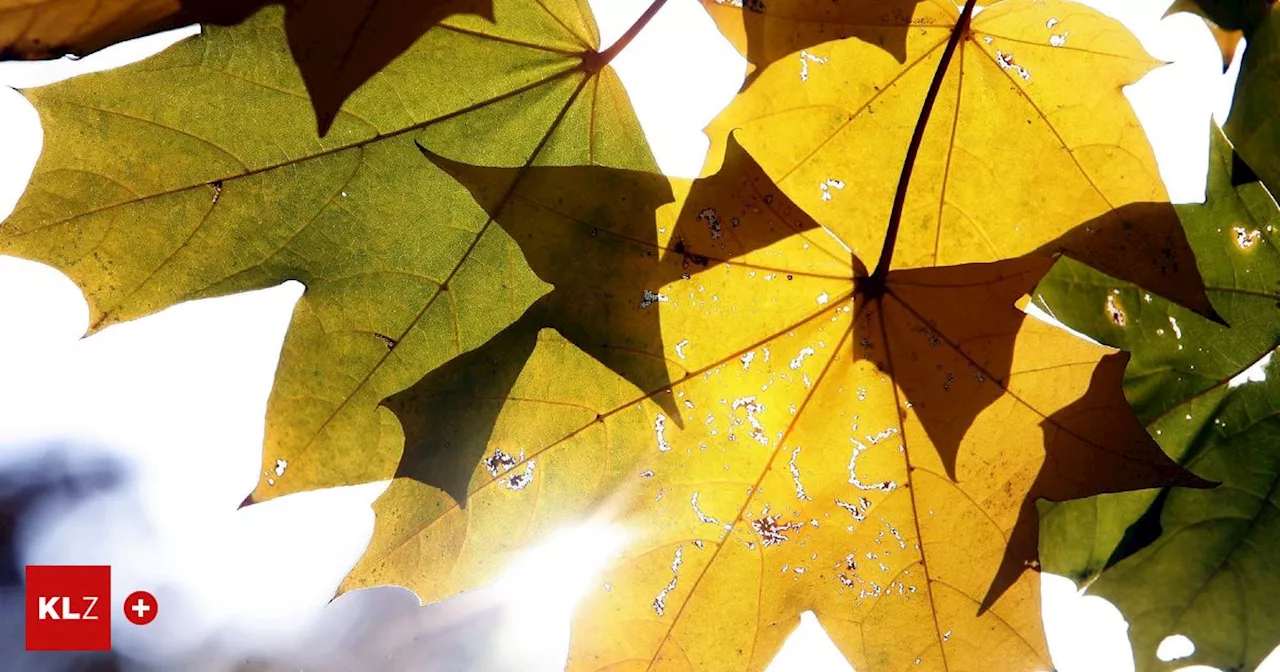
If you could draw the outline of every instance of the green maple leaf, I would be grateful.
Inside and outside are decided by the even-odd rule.
[[[1125,375],[1125,392],[1140,419],[1169,455],[1200,476],[1223,484],[1212,490],[1167,489],[1109,495],[1043,507],[1041,549],[1044,569],[1086,583],[1090,592],[1114,601],[1128,621],[1139,671],[1204,664],[1226,669],[1253,669],[1280,641],[1280,611],[1267,596],[1280,581],[1266,556],[1280,545],[1280,528],[1276,520],[1280,428],[1271,417],[1280,407],[1280,384],[1272,365],[1266,383],[1235,386],[1230,382],[1280,342],[1280,251],[1274,243],[1280,212],[1270,194],[1237,159],[1225,137],[1214,128],[1205,204],[1178,206],[1211,300],[1232,327],[1223,327],[1135,287],[1074,263],[1056,267],[1037,289],[1036,300],[1064,322],[1100,340],[1134,353]],[[1166,663],[1155,658],[1157,644],[1174,633],[1188,636],[1197,646],[1193,657]]]
[[[194,23],[233,26],[268,5],[285,8],[284,30],[316,113],[320,135],[326,134],[348,96],[413,44],[422,34],[449,16],[470,14],[493,21],[493,0],[112,0],[0,0],[0,58],[46,58],[67,53],[84,55],[123,40]]]
[[[601,55],[594,21],[581,4],[572,0],[532,3],[509,0],[495,4],[496,24],[475,16],[454,16],[429,33],[346,102],[327,136],[316,138],[306,89],[282,33],[284,11],[267,8],[236,28],[213,28],[145,62],[27,92],[44,124],[46,144],[26,193],[0,231],[0,252],[42,261],[62,269],[85,290],[91,309],[91,332],[183,301],[266,287],[294,278],[308,286],[293,315],[268,409],[262,478],[250,498],[257,501],[300,490],[386,478],[394,472],[404,442],[398,422],[377,404],[454,356],[490,340],[551,288],[533,274],[512,239],[472,202],[468,193],[421,155],[420,146],[463,160],[521,165],[599,165],[657,170],[620,83],[606,63],[623,45]],[[288,466],[277,478],[278,459]]]

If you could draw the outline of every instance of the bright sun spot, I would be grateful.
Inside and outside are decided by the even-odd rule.
[[[590,588],[604,589],[598,579],[599,572],[623,547],[627,536],[620,527],[603,522],[589,521],[561,529],[517,558],[494,586],[509,612],[506,636],[521,640],[519,648],[523,650],[537,649],[547,652],[559,648],[562,657],[568,643],[569,623],[574,608]]]

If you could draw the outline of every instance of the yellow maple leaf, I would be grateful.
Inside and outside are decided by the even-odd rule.
[[[428,602],[482,584],[524,547],[563,524],[605,511],[628,535],[624,549],[576,612],[569,669],[762,669],[805,610],[812,610],[857,669],[1031,669],[1048,667],[1035,577],[1037,498],[1061,499],[1164,483],[1203,484],[1174,466],[1135,420],[1118,387],[1126,357],[1029,318],[1014,305],[1052,264],[1047,257],[891,272],[881,290],[830,234],[782,195],[746,153],[731,142],[718,174],[693,182],[605,168],[482,168],[430,157],[462,183],[522,247],[536,272],[601,326],[589,333],[543,329],[544,317],[522,319],[486,346],[452,362],[386,402],[405,426],[406,448],[399,475],[378,504],[375,539],[341,590],[391,583],[407,586]],[[623,340],[618,356],[662,365],[671,383],[647,390],[616,374],[618,360],[587,354]],[[573,322],[548,299],[535,306]],[[636,204],[653,205],[653,218],[638,217]]]
[[[894,207],[901,209],[894,270],[1006,259],[1037,250],[1063,252],[1121,279],[1129,280],[1208,315],[1214,314],[1191,267],[1195,264],[1168,199],[1148,140],[1121,90],[1158,65],[1124,26],[1092,9],[1062,0],[996,2],[957,29],[961,10],[949,2],[927,1],[905,7],[894,0],[834,5],[824,0],[782,0],[765,4],[706,2],[719,26],[763,71],[706,130],[713,143],[711,172],[731,130],[792,200],[832,229],[867,263],[879,255]],[[910,187],[901,203],[894,202],[902,166],[909,153],[915,154]],[[934,96],[929,122],[918,139],[913,134],[927,96]],[[1159,260],[1159,264],[1132,265],[1133,257]],[[854,39],[822,41],[829,33]]]

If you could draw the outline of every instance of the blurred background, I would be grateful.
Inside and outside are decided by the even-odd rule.
[[[286,325],[303,286],[293,283],[236,296],[193,302],[83,338],[89,315],[80,291],[61,273],[39,264],[0,256],[0,659],[5,670],[560,670],[564,664],[574,598],[595,585],[590,573],[607,558],[595,549],[602,529],[570,528],[515,562],[494,586],[422,608],[410,592],[390,586],[332,598],[335,588],[366,547],[374,526],[371,504],[386,482],[300,494],[237,510],[258,478],[264,410]],[[661,165],[668,174],[696,177],[708,145],[700,130],[730,99],[741,84],[744,65],[694,0],[672,0],[615,62]],[[1202,21],[1185,13],[1161,20],[1169,0],[1098,0],[1087,3],[1125,22],[1165,66],[1126,91],[1152,140],[1174,202],[1202,201],[1211,115],[1224,120],[1240,57],[1224,75],[1215,41]],[[111,564],[115,650],[108,655],[24,652],[22,566],[29,564]],[[0,97],[0,218],[7,216],[23,190],[42,145],[38,116],[17,90],[135,61],[199,31],[192,27],[111,47],[90,57],[37,63],[0,63]],[[1044,574],[1044,616],[1054,663],[1061,672],[1134,670],[1123,617],[1101,598],[1080,596],[1069,580]],[[808,613],[770,670],[851,670]],[[650,0],[592,0],[605,45],[617,38],[647,6]],[[158,620],[140,628],[119,617],[125,595],[142,588],[158,596]],[[1186,638],[1169,638],[1161,648],[1165,658],[1188,654]],[[1262,669],[1280,671],[1280,657],[1273,654]]]

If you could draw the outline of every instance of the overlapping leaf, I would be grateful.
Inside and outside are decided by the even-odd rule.
[[[493,0],[282,0],[0,0],[0,55],[23,58],[45,58],[66,53],[83,55],[125,39],[194,23],[235,25],[269,4],[287,8],[283,29],[316,113],[320,135],[324,135],[338,115],[344,101],[365,82],[411,46],[423,34],[449,16],[470,14],[493,21]]]
[[[1182,272],[1195,264],[1168,200],[1145,134],[1120,90],[1158,65],[1120,23],[1073,2],[996,2],[974,17],[957,46],[920,145],[910,190],[906,195],[894,269],[992,261],[1050,247],[1207,314],[1212,311],[1194,274]],[[797,0],[777,4],[777,14],[803,16],[803,30],[773,29],[762,36],[767,54],[793,53],[775,61],[708,128],[715,156],[731,130],[785,192],[808,212],[830,226],[862,259],[875,259],[883,241],[900,173],[924,98],[958,18],[958,8],[942,0],[921,2],[908,14],[893,2],[872,4]],[[742,3],[747,10],[716,6],[713,15],[731,37],[755,20],[754,3]],[[843,30],[841,20],[852,20],[858,38],[815,44],[824,33]],[[902,53],[887,53],[881,45],[906,41]],[[1136,267],[1128,261],[1136,256],[1162,262]],[[841,19],[847,5],[858,8],[855,19]],[[748,32],[746,54],[755,48]],[[760,16],[770,18],[774,2]]]
[[[656,170],[620,83],[598,55],[595,24],[579,3],[507,1],[495,4],[498,22],[462,15],[433,30],[349,100],[326,138],[316,138],[306,90],[283,37],[284,12],[268,8],[236,28],[215,28],[142,63],[27,92],[41,115],[46,141],[30,187],[0,231],[0,251],[53,264],[84,288],[90,303],[92,330],[150,313],[183,300],[260,288],[296,278],[308,285],[288,332],[268,410],[262,479],[251,497],[259,500],[298,490],[386,478],[394,472],[403,444],[398,422],[376,404],[459,353],[486,342],[550,289],[531,272],[515,245],[457,185],[421,155],[418,143],[476,162],[601,165]]]
[[[47,58],[69,53],[87,53],[138,35],[184,24],[167,22],[182,11],[181,0],[13,0],[4,0],[0,5],[0,52],[7,58]]]
[[[1175,0],[1166,12],[1166,16],[1184,12],[1194,14],[1202,17],[1218,44],[1222,57],[1222,66],[1224,73],[1234,58],[1241,39],[1246,37],[1251,40],[1254,33],[1263,23],[1270,12],[1272,4],[1271,0]]]
[[[701,0],[704,7],[728,39],[749,62],[748,84],[766,67],[783,57],[792,57],[806,48],[827,42],[849,38],[861,39],[883,50],[901,62],[906,58],[907,33],[913,25],[932,26],[935,22],[935,16],[925,15],[913,19],[912,14],[918,0],[872,0],[860,2],[825,2],[810,0]],[[821,62],[809,56],[799,55],[799,61]]]
[[[1168,669],[1199,663],[1226,669],[1253,669],[1280,641],[1280,611],[1265,596],[1278,577],[1266,556],[1280,541],[1274,519],[1277,445],[1280,431],[1269,418],[1276,406],[1276,383],[1269,369],[1266,384],[1239,386],[1241,373],[1280,343],[1280,254],[1273,240],[1280,212],[1270,194],[1235,157],[1222,133],[1215,128],[1205,205],[1179,206],[1212,301],[1232,327],[1224,328],[1134,287],[1076,264],[1056,267],[1038,287],[1036,300],[1068,324],[1107,343],[1134,352],[1125,376],[1125,392],[1139,416],[1167,453],[1199,475],[1224,484],[1211,491],[1166,490],[1119,494],[1046,507],[1041,546],[1046,570],[1070,576],[1117,604],[1128,621],[1139,670]],[[1162,639],[1175,633],[1190,637],[1196,645],[1194,657],[1167,664],[1154,655]]]
[[[1225,30],[1251,32],[1262,24],[1271,10],[1272,0],[1175,0],[1166,12],[1166,16],[1181,12],[1188,12],[1202,17]]]
[[[777,59],[715,126],[717,170],[695,182],[659,178],[622,92],[581,3],[499,1],[494,21],[452,16],[351,97],[324,139],[312,136],[303,76],[290,64],[278,9],[183,45],[147,63],[33,92],[50,140],[30,190],[0,234],[0,249],[62,267],[89,293],[95,328],[186,300],[301,279],[308,287],[290,328],[270,406],[260,499],[305,488],[386,477],[399,457],[397,478],[379,504],[376,539],[343,588],[393,582],[434,600],[485,581],[518,549],[560,524],[606,509],[631,532],[627,548],[577,614],[570,666],[761,669],[805,610],[813,610],[859,670],[1047,667],[1036,580],[1037,497],[1057,500],[1149,486],[1202,485],[1163,454],[1133,417],[1118,387],[1125,358],[1027,318],[1015,307],[1062,250],[1109,269],[1123,259],[1130,278],[1208,314],[1199,277],[1166,203],[1143,135],[1117,90],[1151,65],[1116,24],[1070,4],[1003,2],[982,11],[985,32],[955,29],[957,9],[935,4],[876,18],[866,32],[798,54],[802,82],[846,48],[866,57],[826,103],[786,84]],[[1025,44],[1030,24],[1059,8],[1075,46],[1038,45],[1054,56],[1015,61],[984,37]],[[800,170],[850,170],[814,181],[798,207],[775,186],[778,155],[789,144],[822,159]],[[763,117],[741,117],[763,97],[801,104],[786,137],[768,138]],[[859,135],[838,142],[812,135],[832,119],[803,116],[828,107]],[[1006,169],[983,143],[1004,143],[1036,159]],[[879,256],[888,231],[899,255],[870,277],[863,262]],[[922,151],[906,149],[920,117],[933,110]],[[1024,190],[1048,181],[1060,187],[1062,204]],[[904,39],[901,62],[877,45],[888,34]],[[1028,68],[1068,79],[1040,91]],[[906,216],[890,216],[901,176]],[[726,133],[741,124],[746,153]],[[934,80],[955,96],[925,95]],[[183,86],[181,104],[158,93]]]
[[[440,161],[518,242],[540,275],[583,273],[597,282],[568,282],[566,301],[621,327],[581,347],[524,319],[489,344],[443,367],[388,401],[409,437],[400,475],[380,501],[374,540],[342,590],[389,583],[408,586],[428,601],[479,585],[521,549],[561,525],[605,509],[632,537],[575,617],[569,668],[761,669],[805,610],[813,610],[857,669],[950,668],[1032,669],[1047,666],[1035,574],[1037,497],[1063,499],[1160,483],[1199,484],[1178,471],[1136,422],[1118,388],[1125,359],[1027,317],[1014,306],[1051,264],[1044,258],[891,273],[885,295],[870,298],[858,283],[866,271],[772,185],[758,166],[732,143],[719,173],[692,183],[600,168],[494,169]],[[619,351],[665,364],[672,382],[648,390],[627,382],[582,350],[605,350],[625,335]],[[581,259],[573,271],[540,265],[539,259]],[[635,203],[661,204],[650,218],[628,208]],[[449,473],[449,494],[425,484]]]
[[[1270,13],[1250,37],[1236,85],[1231,111],[1224,131],[1241,157],[1258,175],[1273,194],[1280,188],[1280,161],[1275,150],[1280,142],[1280,108],[1277,97],[1280,93],[1280,18],[1274,13]]]

